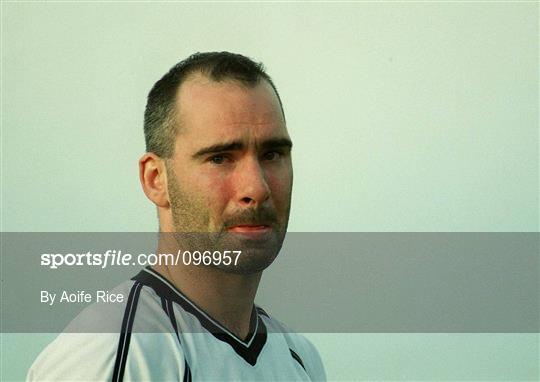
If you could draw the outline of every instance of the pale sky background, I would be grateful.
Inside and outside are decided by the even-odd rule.
[[[295,185],[289,231],[304,232],[537,232],[539,227],[538,50],[538,2],[228,3],[154,3],[115,2],[2,2],[2,115],[2,232],[97,231],[147,232],[158,229],[154,208],[138,186],[137,160],[144,151],[142,119],[146,96],[153,83],[178,61],[197,51],[225,50],[242,53],[264,63],[281,93],[294,148]],[[531,380],[538,376],[538,335],[310,334],[325,361],[329,378],[336,380]],[[4,335],[2,380],[21,380],[30,363],[51,335]]]

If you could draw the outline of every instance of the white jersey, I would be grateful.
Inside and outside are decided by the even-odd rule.
[[[108,304],[105,309],[94,304],[85,309],[38,357],[29,371],[27,379],[31,381],[98,381],[146,380],[155,381],[303,381],[325,380],[325,373],[320,357],[312,344],[302,336],[291,332],[281,323],[271,317],[259,307],[255,307],[252,313],[249,333],[246,340],[241,340],[200,309],[162,276],[148,268],[115,289],[115,293],[122,293],[129,298],[123,303]],[[109,333],[80,333],[81,328],[94,326],[103,321],[111,327],[121,328]]]

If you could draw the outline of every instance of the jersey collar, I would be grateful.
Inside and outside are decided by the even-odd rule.
[[[199,321],[203,327],[219,340],[228,343],[235,351],[240,356],[247,362],[253,366],[256,364],[258,356],[262,350],[267,339],[267,331],[263,321],[260,317],[254,305],[251,315],[249,332],[246,340],[242,340],[232,333],[200,308],[171,283],[163,276],[149,267],[147,267],[131,279],[139,282],[152,288],[158,296],[168,299],[178,304],[186,311],[194,315]]]

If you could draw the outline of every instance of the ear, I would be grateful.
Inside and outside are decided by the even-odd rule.
[[[153,153],[145,153],[139,161],[139,177],[143,190],[146,195],[157,207],[168,208],[169,204],[167,188],[167,175],[164,161],[158,156]]]

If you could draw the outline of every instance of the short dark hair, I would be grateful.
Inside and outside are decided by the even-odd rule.
[[[144,116],[144,133],[147,152],[152,152],[163,158],[171,158],[174,154],[174,143],[178,126],[175,109],[175,103],[177,91],[180,86],[191,74],[198,72],[203,74],[212,80],[218,82],[226,80],[235,80],[249,87],[256,86],[262,79],[268,82],[276,93],[283,114],[283,107],[277,90],[271,78],[266,72],[262,63],[258,63],[245,56],[228,52],[208,52],[202,53],[198,52],[181,61],[173,67],[158,81],[154,85],[148,95],[147,103]]]

